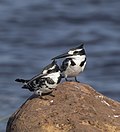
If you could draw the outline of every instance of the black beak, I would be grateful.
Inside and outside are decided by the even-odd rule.
[[[66,53],[59,55],[51,59],[53,60],[63,58],[70,56],[72,56],[70,54]]]
[[[82,49],[84,45],[84,43],[80,43],[82,44],[74,49]]]
[[[52,58],[53,62],[52,60],[52,65],[55,65],[57,63],[54,58],[53,60]]]

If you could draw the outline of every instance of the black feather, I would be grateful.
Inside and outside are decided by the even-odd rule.
[[[17,82],[26,83],[30,80],[19,79],[14,80]]]
[[[85,60],[81,62],[80,66],[82,67],[86,61],[86,57]]]

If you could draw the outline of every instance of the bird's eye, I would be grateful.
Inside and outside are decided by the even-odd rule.
[[[80,53],[78,52],[80,51],[75,51],[74,53],[75,55]]]
[[[48,74],[51,73],[51,70],[48,70],[47,72]]]
[[[40,91],[36,92],[39,94],[40,94]]]

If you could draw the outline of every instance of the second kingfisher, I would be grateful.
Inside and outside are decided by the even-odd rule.
[[[76,76],[78,76],[80,72],[82,72],[84,70],[86,63],[86,54],[83,46],[85,45],[82,43],[81,44],[81,45],[75,48],[70,49],[69,51],[63,54],[57,56],[51,59],[53,60],[63,58],[65,58],[62,63],[61,68],[62,73],[65,78],[66,82],[67,80],[67,78],[74,77],[75,77],[75,81],[77,81],[78,83]]]

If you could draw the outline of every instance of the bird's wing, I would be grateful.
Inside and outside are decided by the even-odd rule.
[[[30,83],[36,80],[41,78],[42,77],[48,75],[46,74],[39,74],[35,76],[27,83]]]
[[[49,77],[47,77],[46,80],[48,84],[54,84],[55,82]]]
[[[52,64],[47,65],[46,68],[45,66],[41,72],[42,75],[45,70],[46,70],[46,71],[52,67]]]
[[[70,60],[67,58],[62,62],[61,69],[61,71],[65,71],[66,70]]]

